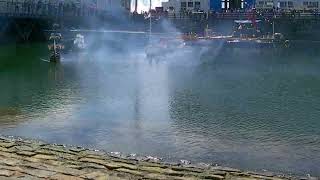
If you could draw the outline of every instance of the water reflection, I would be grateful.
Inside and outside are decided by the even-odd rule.
[[[59,63],[50,63],[48,71],[48,75],[49,79],[51,79],[55,81],[62,81],[63,79],[64,74],[62,65]]]

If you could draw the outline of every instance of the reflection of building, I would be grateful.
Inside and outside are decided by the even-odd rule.
[[[210,8],[210,4],[209,0],[170,0],[167,2],[162,2],[162,7],[163,5],[164,10],[168,10],[173,11],[176,13],[179,13],[185,11],[193,11],[191,12],[199,11],[208,12]]]

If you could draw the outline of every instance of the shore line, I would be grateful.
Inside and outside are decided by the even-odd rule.
[[[195,179],[231,180],[235,179],[239,180],[262,179],[274,180],[291,179],[297,179],[316,180],[319,178],[309,177],[297,177],[282,175],[278,175],[271,173],[265,173],[247,172],[236,169],[219,166],[214,166],[202,163],[196,164],[192,164],[188,161],[182,161],[178,163],[174,163],[162,162],[161,159],[149,156],[142,157],[135,154],[126,155],[116,152],[107,153],[107,152],[79,147],[54,144],[51,144],[36,140],[31,140],[9,136],[0,136],[0,179],[47,179],[57,179],[61,180],[68,179],[113,179],[117,180],[124,179],[186,179],[190,180]]]

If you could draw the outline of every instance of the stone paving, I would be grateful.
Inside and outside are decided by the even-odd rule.
[[[101,180],[109,179],[113,180],[128,179],[171,179],[182,180],[205,179],[220,180],[225,179],[234,180],[267,179],[271,180],[290,179],[295,179],[288,177],[282,176],[277,176],[270,174],[263,175],[254,173],[242,172],[236,169],[211,166],[204,164],[196,165],[192,165],[186,162],[178,163],[165,163],[156,158],[149,157],[137,158],[136,155],[124,156],[117,153],[108,153],[76,147],[68,147],[61,145],[54,145],[32,140],[26,140],[4,137],[0,137],[0,179],[9,180],[20,179],[35,180],[39,179],[66,180],[94,179]]]

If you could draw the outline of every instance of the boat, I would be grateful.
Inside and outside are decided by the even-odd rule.
[[[87,46],[85,42],[84,36],[80,34],[77,34],[76,37],[73,42],[74,47],[73,50],[77,51],[81,51],[85,50]]]
[[[275,33],[273,29],[272,34],[268,33],[264,33],[258,25],[262,22],[259,20],[235,20],[234,23],[234,31],[231,38],[227,39],[226,46],[228,48],[250,49],[254,49],[283,48],[287,48],[289,45],[289,41],[283,38],[285,37],[280,33]]]
[[[49,61],[55,63],[60,62],[61,58],[61,50],[65,49],[64,48],[64,47],[60,42],[62,38],[62,35],[59,33],[51,33],[49,40],[51,41],[51,44],[48,45],[48,50],[49,48],[50,54]]]
[[[249,55],[254,54],[259,54],[279,52],[290,47],[290,42],[284,38],[283,34],[274,32],[274,22],[273,25],[273,29],[272,33],[264,30],[261,26],[263,25],[263,21],[256,19],[252,19],[248,20],[235,20],[234,22],[233,33],[229,35],[219,35],[213,32],[213,30],[207,27],[205,30],[204,36],[199,36],[195,33],[189,33],[176,37],[172,37],[164,41],[154,42],[149,44],[146,49],[147,58],[151,58],[163,57],[176,51],[189,52],[188,50],[192,49],[193,55],[200,55],[200,57],[205,57],[214,58],[219,56],[223,56],[237,54]]]

